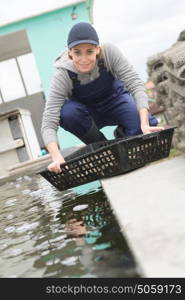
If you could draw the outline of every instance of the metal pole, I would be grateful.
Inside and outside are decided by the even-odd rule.
[[[15,58],[16,62],[19,72],[23,85],[26,95],[27,97],[28,95],[28,94],[24,80],[23,76],[22,75],[20,67],[16,56]]]
[[[0,98],[2,99],[2,103],[0,103],[1,104],[5,102],[2,94],[2,93],[0,88]]]

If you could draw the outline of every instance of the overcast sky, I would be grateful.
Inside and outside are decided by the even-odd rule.
[[[147,58],[170,47],[177,39],[180,32],[185,29],[185,0],[115,0],[95,0],[94,7],[94,25],[98,32],[102,42],[109,41],[113,42],[121,49],[123,53],[132,64],[143,80],[147,80],[146,64]]]
[[[121,49],[123,53],[132,64],[143,80],[147,80],[146,64],[147,58],[158,52],[163,51],[175,43],[180,32],[185,29],[185,0],[94,0],[94,7],[93,11],[94,25],[98,32],[101,42],[113,42]],[[0,23],[5,22],[12,19],[21,17],[36,13],[38,11],[47,10],[61,6],[67,0],[33,0],[28,2],[24,0],[0,0]],[[70,0],[69,2],[73,3],[75,2]]]

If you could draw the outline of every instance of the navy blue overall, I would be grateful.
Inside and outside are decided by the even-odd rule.
[[[77,77],[77,74],[68,70],[68,73],[73,83],[72,95],[70,99],[66,99],[64,104],[61,109],[60,116],[60,126],[73,134],[79,138],[86,135],[94,122],[99,129],[100,129],[106,126],[118,125],[122,127],[123,131],[126,136],[131,136],[141,134],[140,121],[139,114],[134,100],[128,90],[123,87],[123,82],[114,78],[111,72],[107,70],[104,64],[104,60],[100,59],[98,63],[100,75],[97,79],[85,85],[81,85]],[[149,122],[151,126],[156,126],[158,122],[157,119],[149,114]]]

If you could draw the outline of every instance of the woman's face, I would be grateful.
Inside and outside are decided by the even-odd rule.
[[[74,47],[69,50],[69,54],[71,57],[76,68],[79,72],[86,73],[90,72],[94,69],[96,61],[96,58],[100,51],[100,49],[98,46],[90,44],[80,44]]]

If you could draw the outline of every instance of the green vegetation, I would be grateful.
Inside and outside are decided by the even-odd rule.
[[[171,148],[170,151],[169,158],[172,158],[183,154],[184,153],[179,150],[175,148]]]

